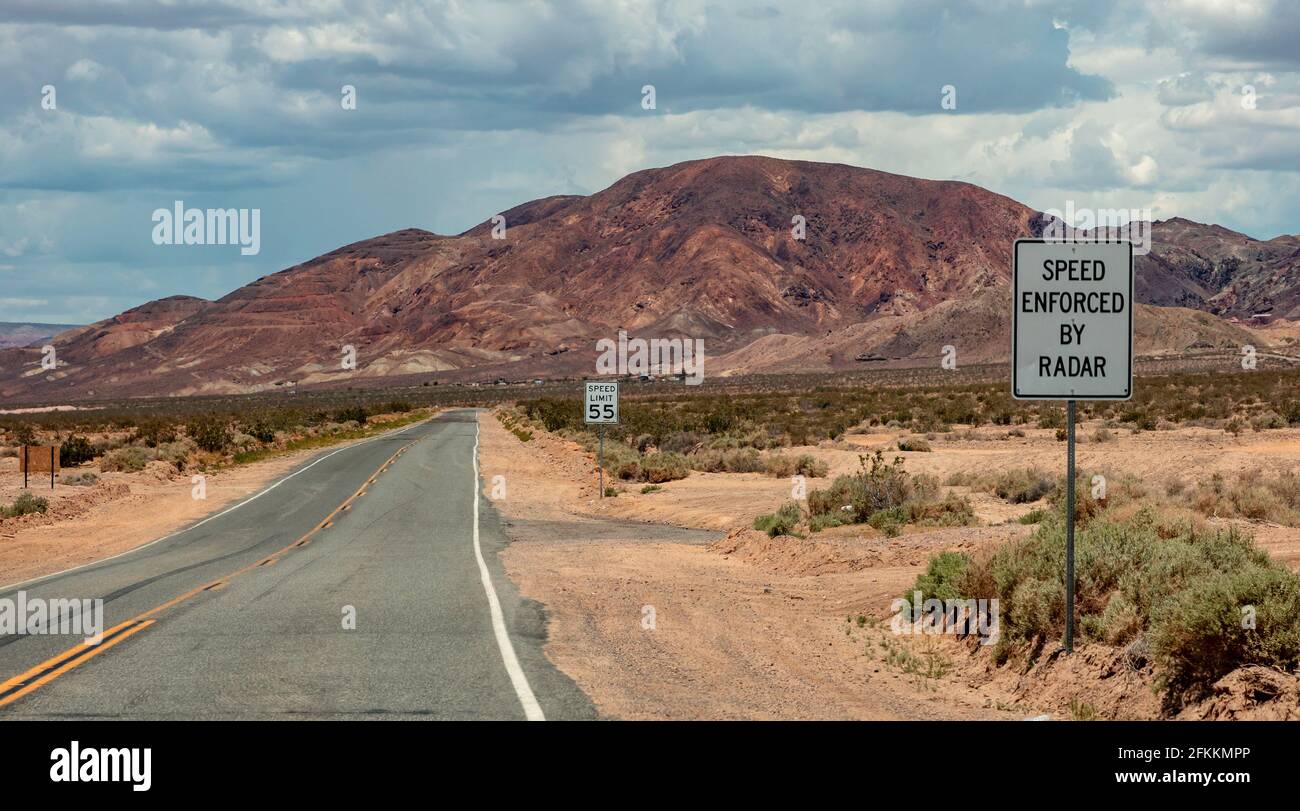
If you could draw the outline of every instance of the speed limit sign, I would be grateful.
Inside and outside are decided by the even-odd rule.
[[[618,424],[618,381],[590,381],[585,382],[584,419],[586,424]]]

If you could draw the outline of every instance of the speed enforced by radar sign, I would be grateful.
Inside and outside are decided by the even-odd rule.
[[[1097,400],[1126,400],[1132,396],[1133,288],[1132,242],[1105,242],[1020,239],[1014,245],[1013,276],[1013,397],[1020,399]]]

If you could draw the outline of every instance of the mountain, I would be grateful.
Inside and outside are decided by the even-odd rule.
[[[0,351],[0,396],[46,400],[129,395],[227,393],[381,378],[513,379],[594,372],[594,342],[625,330],[634,335],[704,339],[711,373],[855,367],[866,354],[925,364],[951,342],[967,361],[1006,359],[1010,249],[1015,238],[1041,234],[1045,216],[1015,201],[968,183],[924,180],[844,165],[750,157],[721,157],[635,172],[595,195],[545,197],[505,211],[505,239],[495,239],[491,219],[455,237],[408,229],[356,243],[251,283],[214,302],[180,296],[154,302],[55,339],[60,367],[44,374],[31,350]],[[1215,227],[1174,220],[1157,224],[1152,256],[1138,266],[1142,301],[1240,315],[1267,296],[1276,310],[1296,292],[1274,276],[1299,247],[1283,239],[1264,243]],[[1172,350],[1230,344],[1245,334],[1220,319],[1187,309],[1161,310],[1161,327],[1148,343]],[[341,368],[346,345],[356,349],[356,370]]]
[[[1295,320],[1300,318],[1300,237],[1287,236],[1261,241],[1216,225],[1206,225],[1179,218],[1153,223],[1151,252],[1135,260],[1138,299],[1152,304],[1191,307],[1222,315],[1246,319],[1263,314]]]
[[[24,322],[0,322],[0,349],[18,347],[23,347],[42,342],[66,330],[76,328],[76,325],[36,323]]]

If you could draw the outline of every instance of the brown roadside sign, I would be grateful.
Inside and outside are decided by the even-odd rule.
[[[59,472],[60,468],[59,460],[60,454],[60,445],[25,445],[19,447],[19,471],[32,473],[43,472]]]

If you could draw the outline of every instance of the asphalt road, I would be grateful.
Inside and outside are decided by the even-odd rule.
[[[255,498],[146,547],[76,570],[3,589],[0,599],[15,599],[20,588],[28,598],[103,598],[105,638],[89,648],[76,635],[0,635],[0,718],[313,718],[570,719],[596,716],[588,698],[541,654],[546,624],[540,605],[520,598],[497,559],[506,541],[489,500],[483,498],[477,463],[477,428],[474,411],[457,411],[364,443],[322,453]],[[344,628],[350,608],[356,628]]]

